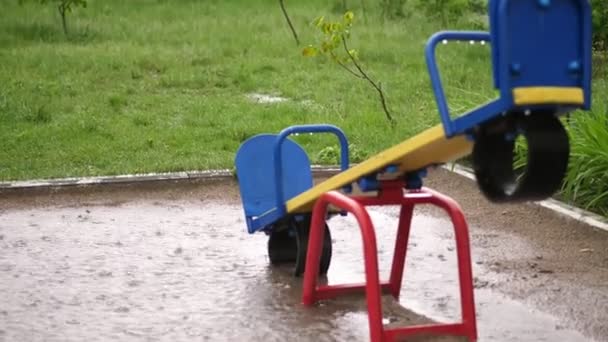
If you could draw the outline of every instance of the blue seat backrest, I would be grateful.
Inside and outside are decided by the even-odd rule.
[[[235,162],[240,192],[246,216],[253,217],[261,215],[277,206],[276,191],[276,184],[273,153],[277,135],[263,134],[252,137],[242,144],[237,153]],[[282,145],[282,171],[283,199],[287,201],[312,187],[313,181],[309,158],[304,150],[292,140],[286,139]]]
[[[505,92],[518,87],[572,87],[587,88],[590,76],[590,6],[588,0],[490,0],[489,6],[492,47],[493,68],[495,87]]]

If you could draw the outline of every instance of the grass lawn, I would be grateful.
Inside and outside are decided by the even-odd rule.
[[[6,1],[0,14],[0,117],[0,180],[64,177],[231,167],[238,145],[250,136],[264,132],[276,132],[292,124],[334,123],[346,131],[358,159],[371,155],[439,122],[423,56],[424,42],[439,27],[416,15],[408,19],[384,21],[369,8],[366,20],[356,21],[352,45],[357,49],[370,74],[384,84],[390,106],[398,123],[392,128],[384,117],[375,90],[328,61],[303,57],[292,39],[276,0],[211,1],[91,1],[87,9],[78,9],[68,18],[71,40],[64,38],[58,14],[53,6],[18,6],[16,1]],[[453,108],[463,110],[491,98],[488,47],[455,45],[440,48]],[[309,23],[321,15],[341,15],[332,11],[330,2],[318,1],[288,1],[288,9],[305,45],[319,38]],[[299,137],[315,162],[329,162],[318,154],[324,147],[337,145],[333,136]],[[252,93],[276,94],[291,99],[284,103],[256,104],[246,96]]]
[[[358,10],[351,44],[372,77],[382,82],[397,123],[392,127],[386,120],[374,89],[327,60],[306,58],[294,42],[276,0],[184,0],[90,1],[88,9],[78,9],[69,16],[70,40],[63,35],[58,11],[52,6],[18,5],[16,1],[3,1],[0,20],[0,181],[24,179],[172,171],[232,167],[234,155],[241,142],[257,133],[276,132],[293,124],[330,123],[343,128],[350,140],[355,161],[359,161],[438,123],[439,118],[426,69],[423,50],[427,37],[443,28],[438,20],[430,20],[414,10],[405,19],[381,19],[380,10],[369,5],[364,15]],[[451,43],[438,49],[439,60],[451,110],[460,113],[496,97],[491,81],[489,46]],[[285,2],[304,45],[318,41],[317,31],[309,24],[320,15],[338,18],[342,14],[332,10],[335,1],[309,0]],[[315,163],[335,163],[324,148],[338,145],[332,136],[297,136]],[[605,111],[608,84],[605,76],[594,81],[594,111]],[[253,93],[270,94],[289,98],[285,103],[257,104],[247,96]],[[465,16],[448,25],[453,29],[476,29],[473,18]]]

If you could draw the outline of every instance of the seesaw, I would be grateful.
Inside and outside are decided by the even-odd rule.
[[[444,31],[431,36],[426,47],[426,60],[442,123],[382,152],[359,164],[349,168],[348,142],[344,133],[333,125],[309,125],[288,127],[277,135],[266,134],[253,137],[242,144],[234,160],[249,233],[264,232],[269,235],[268,252],[271,264],[295,263],[295,275],[304,274],[303,303],[307,305],[347,293],[366,292],[371,341],[387,341],[418,334],[443,334],[463,336],[474,342],[477,338],[468,228],[462,211],[454,200],[423,186],[423,179],[429,167],[472,154],[476,179],[482,193],[489,199],[496,202],[539,200],[551,196],[559,187],[567,169],[569,154],[568,136],[559,117],[576,109],[589,110],[591,102],[591,10],[588,0],[489,0],[490,32]],[[434,205],[446,211],[453,222],[458,260],[462,321],[387,329],[382,322],[381,294],[385,292],[399,298],[414,206],[423,204]],[[453,120],[449,112],[435,58],[436,45],[449,41],[486,42],[492,43],[492,66],[495,88],[499,90],[500,97]],[[327,220],[333,215],[350,213],[356,218],[362,235],[366,276],[365,284],[318,286],[317,275],[327,273],[331,260],[332,244]],[[341,148],[341,172],[314,186],[309,159],[304,150],[288,136],[301,133],[331,133],[337,135]],[[389,281],[380,282],[375,233],[366,206],[401,205],[394,256]],[[519,178],[513,169],[514,143],[518,136],[524,136],[528,145],[528,161],[524,175]]]

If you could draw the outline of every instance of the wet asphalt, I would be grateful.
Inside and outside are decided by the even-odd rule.
[[[268,263],[265,234],[248,235],[236,186],[232,181],[206,181],[202,182],[112,186],[70,190],[3,193],[0,197],[0,341],[348,341],[366,341],[369,337],[364,297],[352,296],[326,301],[309,308],[301,306],[301,278],[293,278],[290,267],[271,267]],[[467,216],[471,231],[479,341],[608,341],[608,234],[560,217],[547,210],[527,204],[499,206],[482,199],[472,182],[438,169],[432,173],[427,184],[459,200]],[[384,297],[384,315],[386,324],[401,325],[438,321],[458,321],[460,313],[453,234],[447,216],[431,208],[420,207],[415,213],[402,292],[399,302]],[[332,263],[326,281],[330,283],[361,282],[364,275],[360,237],[353,218],[336,216],[329,221],[334,243]],[[398,208],[374,208],[371,213],[378,235],[380,268],[384,279],[389,273],[398,215]],[[420,341],[454,341],[428,337]]]

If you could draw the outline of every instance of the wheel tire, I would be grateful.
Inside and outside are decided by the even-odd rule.
[[[297,255],[295,264],[294,275],[297,277],[301,276],[305,270],[306,259],[308,246],[311,220],[310,216],[306,216],[305,220],[297,221],[293,221],[296,228]],[[329,226],[325,223],[325,230],[321,256],[320,258],[319,273],[321,275],[327,274],[330,266],[332,254],[332,240]]]
[[[291,226],[280,230],[273,230],[270,234],[268,241],[268,256],[272,265],[276,265],[295,262],[297,257],[297,244],[295,232]]]
[[[476,134],[473,152],[473,161],[476,178],[481,191],[490,201],[497,202],[538,201],[552,196],[560,187],[567,171],[569,156],[569,142],[567,132],[554,113],[538,111],[528,116],[521,113],[512,113],[491,122],[482,127]],[[515,140],[507,137],[515,137],[521,133],[526,139],[528,146],[528,159],[524,174],[518,179],[513,169],[513,165]]]

